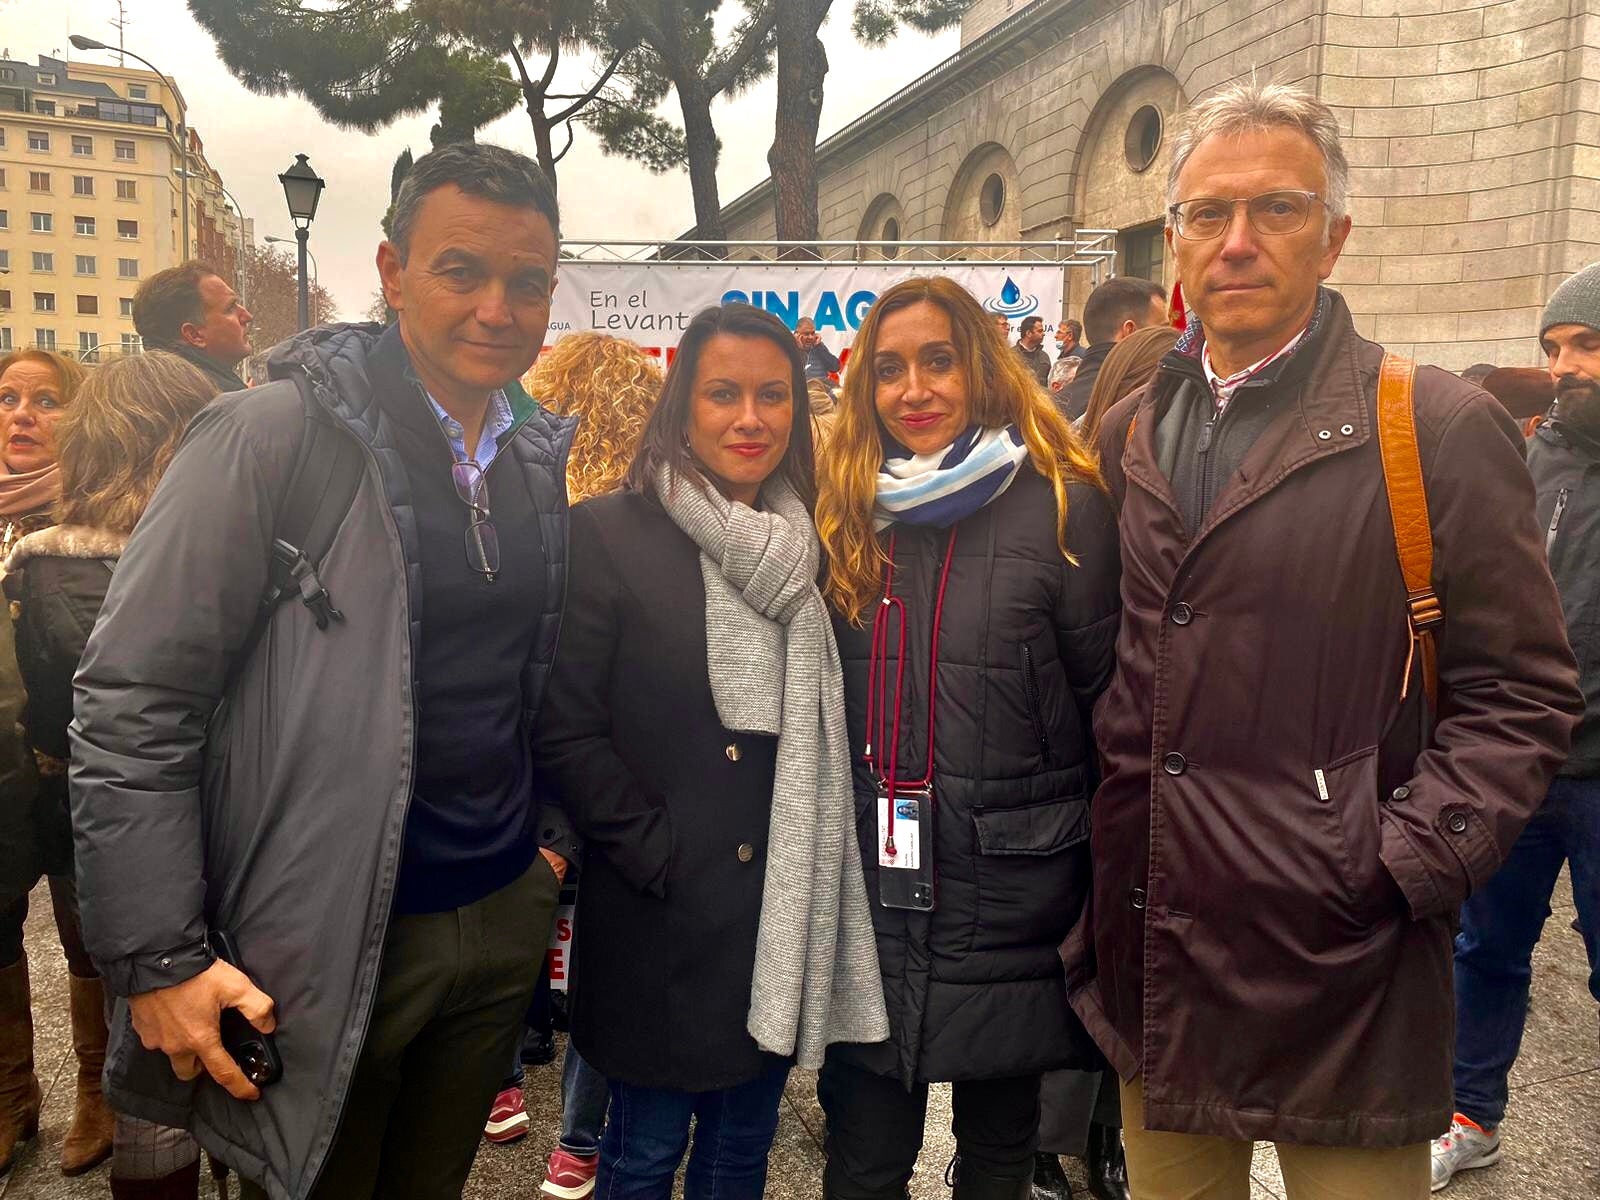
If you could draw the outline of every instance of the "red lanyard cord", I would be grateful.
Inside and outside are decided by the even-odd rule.
[[[884,595],[874,619],[869,660],[865,760],[886,786],[889,814],[884,853],[892,857],[897,853],[894,838],[896,816],[895,801],[901,786],[897,779],[906,656],[906,606],[893,592],[896,538],[892,533],[889,542]],[[930,646],[927,758],[924,776],[908,790],[931,790],[935,761],[935,711],[937,691],[938,653],[943,611],[957,531],[952,526],[940,574],[934,609]],[[899,617],[894,707],[887,764],[881,757],[885,739],[884,722],[888,715],[886,690],[888,671],[888,625],[891,612]]]

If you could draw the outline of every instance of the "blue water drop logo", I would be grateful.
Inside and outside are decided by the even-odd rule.
[[[1001,292],[1001,300],[1007,307],[1016,305],[1022,297],[1022,291],[1014,281],[1008,275]]]

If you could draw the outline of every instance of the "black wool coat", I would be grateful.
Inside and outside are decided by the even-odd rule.
[[[652,499],[626,492],[588,501],[572,509],[570,587],[557,663],[537,737],[538,768],[560,797],[585,842],[575,926],[571,1007],[571,1036],[585,1059],[606,1077],[645,1087],[703,1091],[749,1082],[773,1062],[745,1031],[765,871],[777,738],[728,731],[718,718],[708,677],[705,600],[698,547]]]
[[[861,849],[892,1031],[889,1042],[871,1046],[834,1046],[831,1053],[855,1065],[909,1082],[996,1078],[1099,1062],[1068,1003],[1058,947],[1076,920],[1089,890],[1089,802],[1097,781],[1090,709],[1111,675],[1119,616],[1119,556],[1115,517],[1107,495],[1092,485],[1069,486],[1068,544],[1079,564],[1066,562],[1057,546],[1055,497],[1049,483],[1026,464],[1005,494],[958,524],[941,625],[934,739],[936,909],[931,914],[888,909],[880,905],[876,784],[864,760],[873,603],[862,629],[834,620],[844,669]],[[885,547],[894,535],[895,593],[908,609],[898,777],[919,779],[926,769],[932,617],[950,530],[896,524],[882,533]],[[890,696],[897,659],[891,647]]]

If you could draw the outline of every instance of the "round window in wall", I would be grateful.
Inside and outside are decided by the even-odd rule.
[[[1147,170],[1155,160],[1161,145],[1163,129],[1161,112],[1153,106],[1145,105],[1136,111],[1129,123],[1125,137],[1125,157],[1130,169],[1137,173]]]
[[[998,222],[1005,208],[1006,196],[1005,181],[999,173],[992,173],[984,180],[979,193],[979,207],[981,217],[985,224],[992,226]]]
[[[890,217],[885,221],[881,233],[881,241],[886,244],[882,248],[884,257],[888,259],[898,258],[899,249],[900,227],[896,218]]]

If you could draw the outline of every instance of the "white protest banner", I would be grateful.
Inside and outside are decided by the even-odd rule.
[[[1043,316],[1048,334],[1060,319],[1065,287],[1064,266],[1021,266],[999,262],[910,267],[890,262],[789,262],[729,264],[710,262],[605,262],[566,260],[560,262],[546,346],[576,332],[602,333],[630,340],[670,361],[680,337],[696,313],[720,302],[747,302],[776,315],[792,330],[801,317],[812,318],[824,344],[836,353],[847,351],[863,318],[879,294],[898,281],[914,275],[942,273],[968,289],[987,311],[1004,315],[1014,323],[1031,314]]]
[[[569,990],[569,986],[574,938],[574,924],[576,893],[575,887],[563,886],[552,925],[546,955],[549,983],[552,991],[565,992]]]

